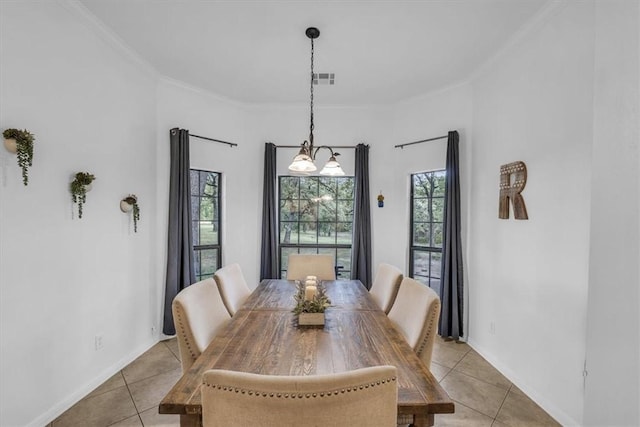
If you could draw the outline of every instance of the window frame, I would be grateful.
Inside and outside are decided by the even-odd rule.
[[[214,207],[217,203],[217,220],[215,217],[211,220],[212,224],[217,223],[217,243],[211,244],[195,244],[195,239],[192,238],[192,248],[194,260],[194,270],[196,270],[196,281],[200,281],[213,276],[216,270],[222,266],[222,184],[222,173],[214,171],[202,169],[190,168],[190,199],[191,219],[192,223],[202,221],[199,217],[201,211],[202,199],[208,197],[204,193],[200,193],[200,180],[204,174],[212,174],[217,176],[217,195],[212,197]],[[202,251],[216,249],[216,267],[209,273],[202,274],[202,260],[199,255]],[[198,194],[193,194],[191,178],[193,172],[198,173]],[[198,218],[194,218],[193,205],[193,198],[198,196]],[[199,271],[195,268],[198,262],[200,266]],[[193,224],[191,229],[193,234]],[[200,235],[197,240],[200,241]],[[200,227],[197,228],[200,232]]]
[[[355,176],[339,176],[291,175],[278,175],[278,235],[279,277],[285,278],[287,270],[285,267],[286,261],[283,256],[283,250],[288,253],[292,253],[286,249],[298,249],[293,253],[312,253],[309,251],[315,249],[316,254],[328,253],[329,248],[331,251],[335,261],[337,279],[344,274],[350,275],[352,268],[344,269],[344,266],[339,265],[338,251],[341,249],[347,249],[351,258],[353,243],[353,224],[355,219],[352,214],[351,221],[339,221],[339,214],[337,206],[339,202],[346,201],[355,202]],[[334,197],[333,201],[336,203],[335,215],[332,221],[328,221],[320,220],[319,211],[314,222],[302,220],[299,215],[295,221],[282,221],[282,179],[298,178],[297,198],[292,200],[298,200],[298,208],[300,208],[300,202],[302,201],[300,179],[304,178],[309,179],[316,179],[318,183],[318,192],[317,197],[320,197],[320,180],[324,178],[327,179],[333,179],[336,183]],[[297,233],[300,237],[300,225],[303,223],[315,223],[317,234],[320,229],[320,224],[332,224],[336,238],[335,243],[300,243],[298,237],[298,242],[294,243],[282,243],[282,222],[295,222],[297,225]],[[347,244],[343,243],[337,243],[338,224],[349,223],[351,228],[351,243]],[[347,179],[351,180],[353,189],[352,196],[350,199],[340,198],[338,180]]]
[[[431,180],[431,186],[427,197],[416,197],[415,192],[414,177],[417,175],[423,175],[428,174],[432,176],[442,173],[446,177],[446,169],[437,169],[433,170],[413,173],[410,174],[410,202],[409,207],[410,211],[409,256],[409,276],[417,280],[433,289],[438,293],[442,279],[441,275],[442,265],[442,245],[439,247],[434,245],[434,229],[433,224],[440,224],[443,242],[444,244],[444,206],[445,198],[443,189],[442,196],[434,196],[434,179]],[[442,222],[434,221],[434,215],[429,215],[428,221],[421,221],[415,222],[415,199],[427,200],[429,206],[433,207],[433,199],[440,199],[442,202]],[[429,245],[415,245],[415,225],[418,223],[429,224]],[[427,274],[420,274],[416,275],[415,267],[416,255],[417,252],[428,254],[428,263],[429,268]],[[432,273],[432,260],[433,254],[440,254],[440,267],[436,277]],[[428,212],[433,213],[432,207]]]

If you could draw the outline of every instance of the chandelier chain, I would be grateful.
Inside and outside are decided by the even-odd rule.
[[[313,86],[314,74],[314,40],[315,39],[311,38],[311,64],[310,87],[310,140],[310,144],[313,145],[314,116],[313,110],[314,100],[314,90]]]

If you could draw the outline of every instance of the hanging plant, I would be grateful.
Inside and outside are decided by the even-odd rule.
[[[7,129],[3,131],[4,142],[7,149],[9,151],[17,154],[17,158],[18,164],[22,171],[23,184],[28,186],[28,168],[32,165],[34,141],[34,135],[25,129],[26,130],[12,129]]]
[[[91,183],[95,180],[95,176],[87,172],[77,172],[74,181],[72,181],[70,185],[70,189],[72,196],[72,200],[74,204],[78,203],[78,214],[79,218],[82,218],[83,206],[86,201],[86,194],[91,188]]]
[[[120,207],[122,211],[126,213],[131,211],[133,212],[134,232],[137,232],[137,223],[140,218],[140,209],[137,201],[137,197],[135,194],[131,194],[125,198],[121,200]]]

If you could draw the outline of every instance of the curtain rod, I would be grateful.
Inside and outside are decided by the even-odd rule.
[[[296,148],[300,149],[301,147],[301,145],[276,145],[276,148]],[[331,145],[328,147],[335,148],[346,148],[353,149],[357,148],[357,146],[337,145]]]
[[[205,140],[226,144],[232,147],[238,146],[238,144],[236,143],[229,142],[211,138],[201,136],[193,134],[189,134],[190,136],[198,138]]]
[[[403,149],[404,145],[405,146],[416,144],[438,140],[448,138],[448,135],[443,135],[445,136],[441,136],[428,139],[411,142],[402,144],[395,145],[394,149],[395,148],[399,148]]]

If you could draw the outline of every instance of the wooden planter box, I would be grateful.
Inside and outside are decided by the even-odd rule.
[[[298,316],[298,324],[301,326],[323,326],[325,323],[325,317],[324,313],[300,313]]]

